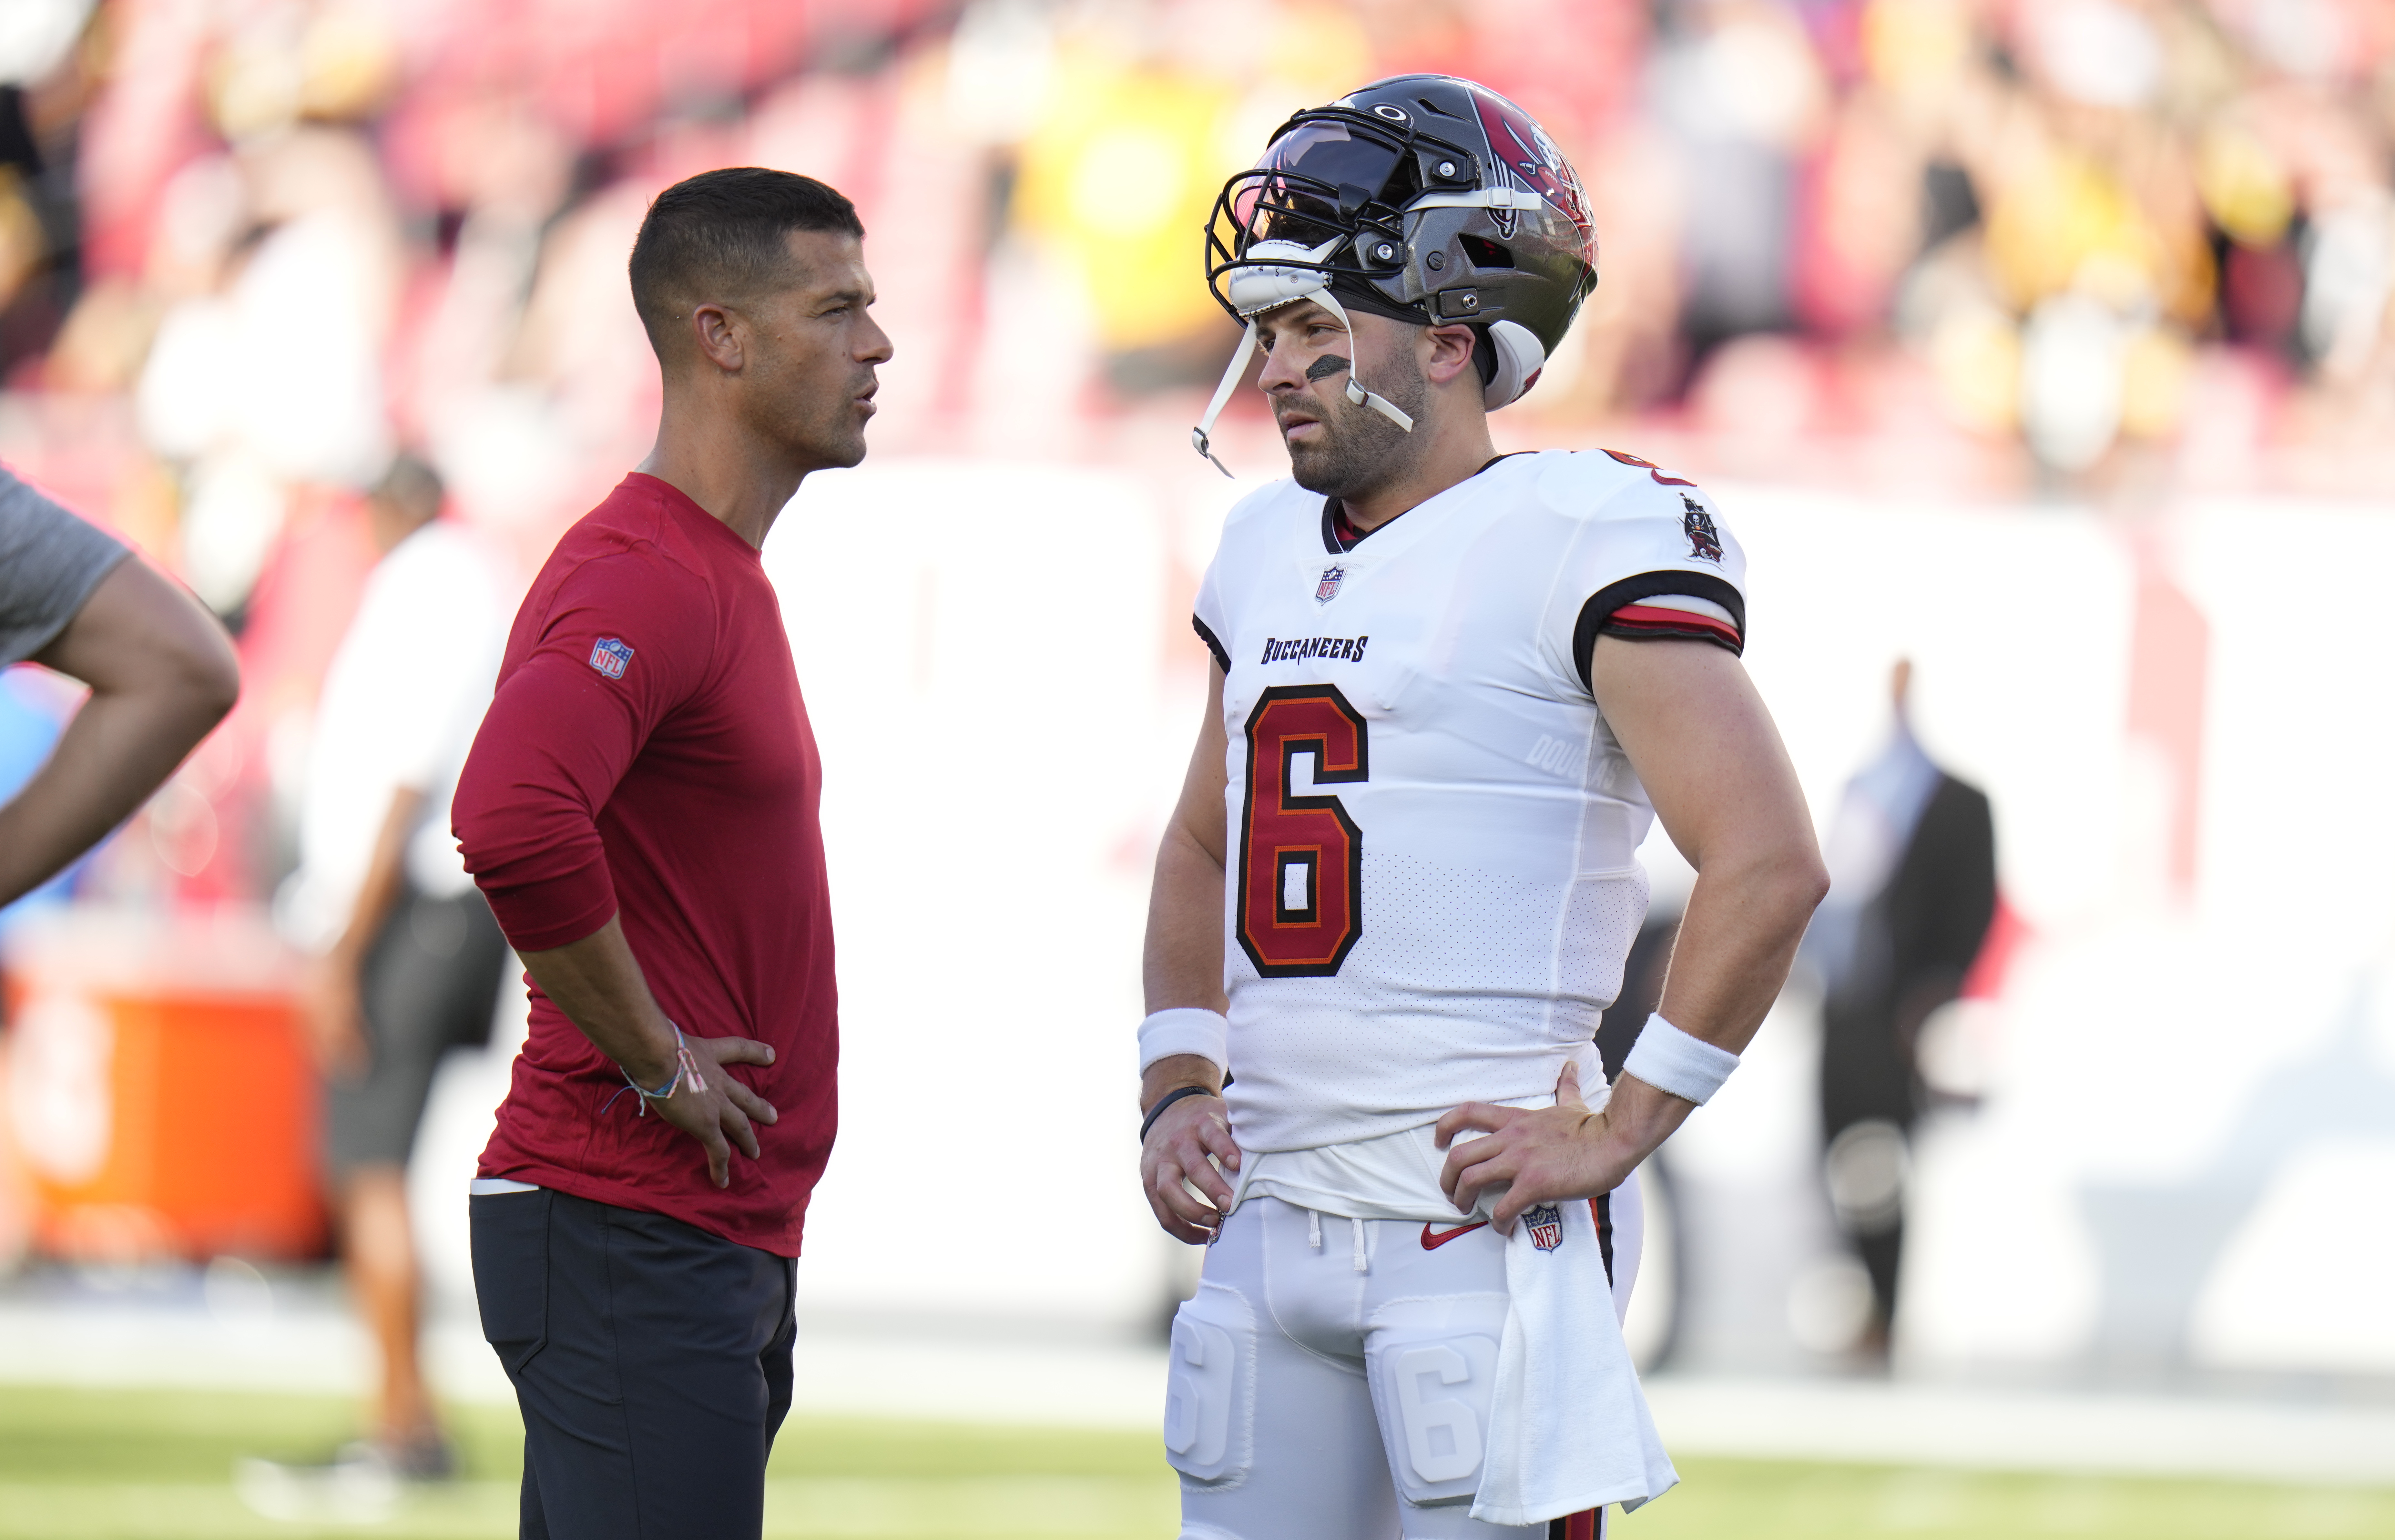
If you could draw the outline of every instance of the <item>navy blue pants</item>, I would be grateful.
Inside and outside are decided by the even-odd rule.
[[[526,1432],[520,1535],[525,1540],[737,1540],[761,1533],[766,1457],[792,1400],[792,1261],[722,1239],[668,1217],[545,1190],[471,1196],[472,1260],[483,1329],[516,1389]]]

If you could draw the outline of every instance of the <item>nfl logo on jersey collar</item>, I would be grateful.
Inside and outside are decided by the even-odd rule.
[[[1335,564],[1327,567],[1322,571],[1316,589],[1315,597],[1317,604],[1326,604],[1337,596],[1347,573],[1343,565]]]
[[[1554,1204],[1540,1204],[1525,1210],[1520,1222],[1527,1226],[1534,1247],[1542,1253],[1555,1251],[1563,1241],[1560,1212]]]

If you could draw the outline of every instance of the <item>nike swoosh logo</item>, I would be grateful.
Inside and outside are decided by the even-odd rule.
[[[1460,1236],[1486,1227],[1488,1222],[1484,1221],[1453,1228],[1435,1235],[1431,1223],[1424,1223],[1422,1237],[1422,1245],[1424,1250],[1433,1250]]]

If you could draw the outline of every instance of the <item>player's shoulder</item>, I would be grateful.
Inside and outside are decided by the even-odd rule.
[[[1637,455],[1609,448],[1545,450],[1509,458],[1522,468],[1514,474],[1534,488],[1539,504],[1568,518],[1593,520],[1634,519],[1661,514],[1679,519],[1690,500],[1711,507],[1711,501],[1694,481],[1682,477]]]
[[[1292,478],[1283,477],[1264,484],[1240,497],[1224,516],[1224,527],[1226,538],[1236,531],[1250,536],[1267,527],[1285,527],[1290,519],[1318,520],[1324,504],[1323,495],[1302,488]]]
[[[1608,560],[1721,572],[1736,582],[1743,580],[1744,554],[1710,498],[1696,484],[1634,454],[1610,449],[1546,452],[1522,458],[1533,462],[1524,470],[1536,490],[1532,500],[1543,514],[1567,520],[1587,532],[1581,544],[1605,552]]]
[[[1281,478],[1258,487],[1239,498],[1224,516],[1211,569],[1220,582],[1237,582],[1279,562],[1306,531],[1319,527],[1325,503],[1321,494],[1305,490],[1290,478]]]

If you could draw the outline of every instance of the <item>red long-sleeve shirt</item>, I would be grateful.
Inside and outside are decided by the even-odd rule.
[[[516,949],[541,951],[584,938],[615,914],[661,1009],[691,1036],[749,1036],[775,1048],[774,1064],[733,1070],[780,1111],[777,1123],[757,1126],[761,1160],[733,1153],[729,1188],[713,1188],[697,1142],[639,1106],[618,1069],[533,985],[531,1028],[479,1172],[683,1220],[736,1242],[795,1257],[809,1197],[825,1166],[835,1133],[838,1037],[832,933],[819,822],[820,764],[775,597],[754,549],[668,483],[634,472],[561,540],[517,614],[491,705],[455,794],[454,826],[469,867]]]

